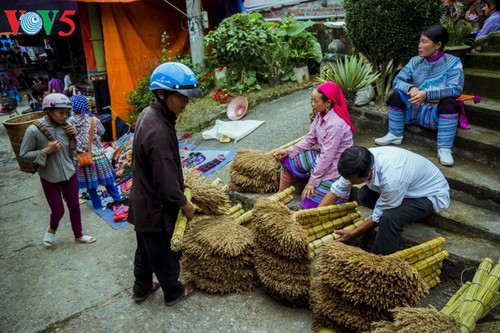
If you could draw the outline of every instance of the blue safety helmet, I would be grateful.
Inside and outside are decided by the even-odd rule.
[[[149,89],[152,91],[162,89],[172,91],[176,91],[188,97],[201,98],[203,93],[199,87],[198,79],[192,70],[187,66],[181,63],[175,62],[168,62],[162,64],[155,68],[150,78],[150,85]]]

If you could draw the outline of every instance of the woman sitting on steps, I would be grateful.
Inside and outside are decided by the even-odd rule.
[[[352,124],[343,93],[339,86],[331,81],[328,81],[319,85],[311,94],[311,103],[312,109],[316,116],[310,127],[309,131],[301,141],[286,149],[277,150],[274,154],[275,158],[280,161],[283,167],[280,177],[279,192],[291,185],[293,177],[302,178],[310,178],[301,195],[301,207],[305,209],[317,207],[325,195],[329,191],[332,184],[339,176],[337,164],[341,154],[345,149],[353,145],[353,134],[356,130]],[[339,198],[337,203],[346,202],[348,198]],[[314,145],[319,145],[319,150],[311,149]]]

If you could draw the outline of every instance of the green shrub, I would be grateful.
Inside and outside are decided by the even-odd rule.
[[[298,66],[305,65],[308,60],[313,60],[318,63],[320,63],[322,58],[322,52],[320,44],[316,37],[306,29],[314,25],[314,21],[298,21],[294,16],[288,16],[283,18],[276,24],[271,26],[271,29],[282,42],[288,54],[288,58],[294,66]]]
[[[266,49],[272,41],[269,30],[265,21],[261,14],[255,12],[250,14],[246,14],[238,13],[224,19],[215,30],[210,31],[205,37],[205,45],[210,49],[210,54],[218,64],[229,64],[227,71],[226,78],[228,84],[234,84],[233,89],[240,91],[247,90],[259,90],[260,86],[257,80],[257,73],[263,61],[263,57],[266,53]]]
[[[338,84],[341,89],[343,90],[346,101],[348,105],[354,105],[355,98],[358,91],[374,83],[380,75],[379,73],[372,74],[372,67],[364,57],[360,56],[345,56],[344,59],[339,59],[336,64],[330,63],[324,67],[320,76],[320,81],[332,81]]]
[[[441,13],[439,1],[433,0],[344,0],[343,4],[346,14],[346,24],[347,34],[356,51],[364,55],[372,65],[374,69],[380,71],[381,75],[377,80],[377,101],[382,102],[389,91],[395,74],[412,56],[416,55],[419,39],[422,31],[431,25],[438,24]]]

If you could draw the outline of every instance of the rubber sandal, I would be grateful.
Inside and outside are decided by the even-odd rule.
[[[187,299],[199,291],[196,287],[190,284],[183,284],[182,286],[183,290],[182,294],[177,299],[167,302],[166,300],[165,305],[168,306],[173,306],[182,301]]]
[[[54,241],[55,235],[54,233],[50,233],[47,231],[46,231],[43,239],[43,243],[45,247],[52,247]]]
[[[132,298],[136,303],[140,303],[144,301],[152,294],[157,291],[160,287],[160,286],[159,282],[153,282],[152,288],[143,296],[136,296],[135,293],[132,297]]]
[[[95,242],[96,240],[96,238],[92,236],[87,235],[83,235],[80,239],[75,239],[75,242],[85,244],[90,244]]]

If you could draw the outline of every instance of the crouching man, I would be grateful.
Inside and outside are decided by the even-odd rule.
[[[359,191],[358,202],[374,210],[372,216],[360,227],[351,231],[345,230],[335,231],[342,236],[338,241],[344,242],[361,234],[379,227],[371,252],[384,255],[396,252],[399,248],[400,235],[405,225],[423,218],[434,212],[440,212],[449,207],[450,201],[450,187],[441,171],[429,160],[417,154],[401,148],[389,147],[369,148],[353,146],[343,152],[338,163],[338,169],[341,176],[339,180],[332,184],[330,192],[325,196],[319,206],[325,206],[333,204],[341,197],[348,195],[352,185],[366,183]]]

